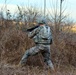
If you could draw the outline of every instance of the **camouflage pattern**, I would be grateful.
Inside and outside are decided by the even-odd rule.
[[[29,56],[35,55],[39,53],[40,51],[41,53],[44,58],[44,61],[53,71],[54,69],[52,62],[50,58],[50,42],[52,38],[51,33],[50,34],[50,38],[48,40],[44,40],[39,36],[44,34],[42,33],[41,35],[41,31],[40,31],[42,27],[42,25],[40,26],[32,31],[33,32],[28,33],[28,37],[33,38],[33,39],[36,44],[37,45],[27,50],[24,54],[20,62],[21,65],[26,63],[27,60]]]
[[[49,35],[51,36],[47,39],[49,40],[45,40],[41,38],[41,34],[43,37],[44,32],[43,34],[41,30],[43,27],[44,26],[39,26],[39,27],[35,29],[27,35],[31,38],[33,38],[33,39],[35,43],[46,44],[51,44],[52,36],[51,31]],[[46,24],[45,26],[47,26]]]
[[[25,64],[29,56],[32,56],[38,54],[40,51],[41,53],[44,58],[44,62],[52,69],[54,69],[53,65],[50,58],[50,45],[47,45],[39,44],[35,46],[26,51],[23,56],[20,62],[20,64]]]

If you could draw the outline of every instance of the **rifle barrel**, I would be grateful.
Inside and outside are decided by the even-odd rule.
[[[39,25],[35,26],[29,29],[26,30],[29,32],[30,32],[39,27]]]

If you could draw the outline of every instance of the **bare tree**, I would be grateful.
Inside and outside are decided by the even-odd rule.
[[[58,33],[60,32],[62,27],[62,23],[68,16],[69,15],[64,15],[64,14],[66,10],[66,8],[63,8],[62,3],[63,5],[63,0],[59,0],[61,1],[57,0],[53,2],[53,0],[52,1],[51,8],[51,12],[49,12],[51,17],[51,20],[54,24],[54,30],[57,34]]]
[[[35,24],[37,20],[40,16],[42,14],[38,11],[40,10],[38,10],[34,7],[30,6],[29,9],[27,6],[27,8],[20,6],[16,6],[18,7],[17,20],[18,23],[21,22],[25,23],[22,25],[25,25],[27,27],[28,26],[32,26],[34,22]]]

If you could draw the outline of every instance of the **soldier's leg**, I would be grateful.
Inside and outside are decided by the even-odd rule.
[[[34,46],[36,47],[33,47],[28,50],[26,50],[19,64],[25,64],[29,56],[37,54],[39,51],[39,50],[38,46]]]
[[[44,62],[48,65],[50,69],[54,71],[54,67],[50,57],[50,51],[47,47],[47,50],[44,52],[42,54],[44,58]]]

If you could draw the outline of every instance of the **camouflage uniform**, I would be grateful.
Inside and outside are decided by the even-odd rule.
[[[37,45],[27,50],[24,54],[20,62],[20,64],[25,64],[27,60],[28,57],[36,54],[40,52],[42,53],[40,54],[42,54],[44,58],[44,62],[52,69],[54,69],[53,65],[50,59],[50,42],[52,37],[51,37],[51,33],[50,36],[51,38],[47,40],[48,41],[41,39],[40,38],[40,29],[43,27],[41,26],[40,26],[34,30],[31,32],[30,32],[28,36],[31,38],[33,38],[33,39],[36,44]],[[39,33],[38,34],[38,32],[39,32]]]

